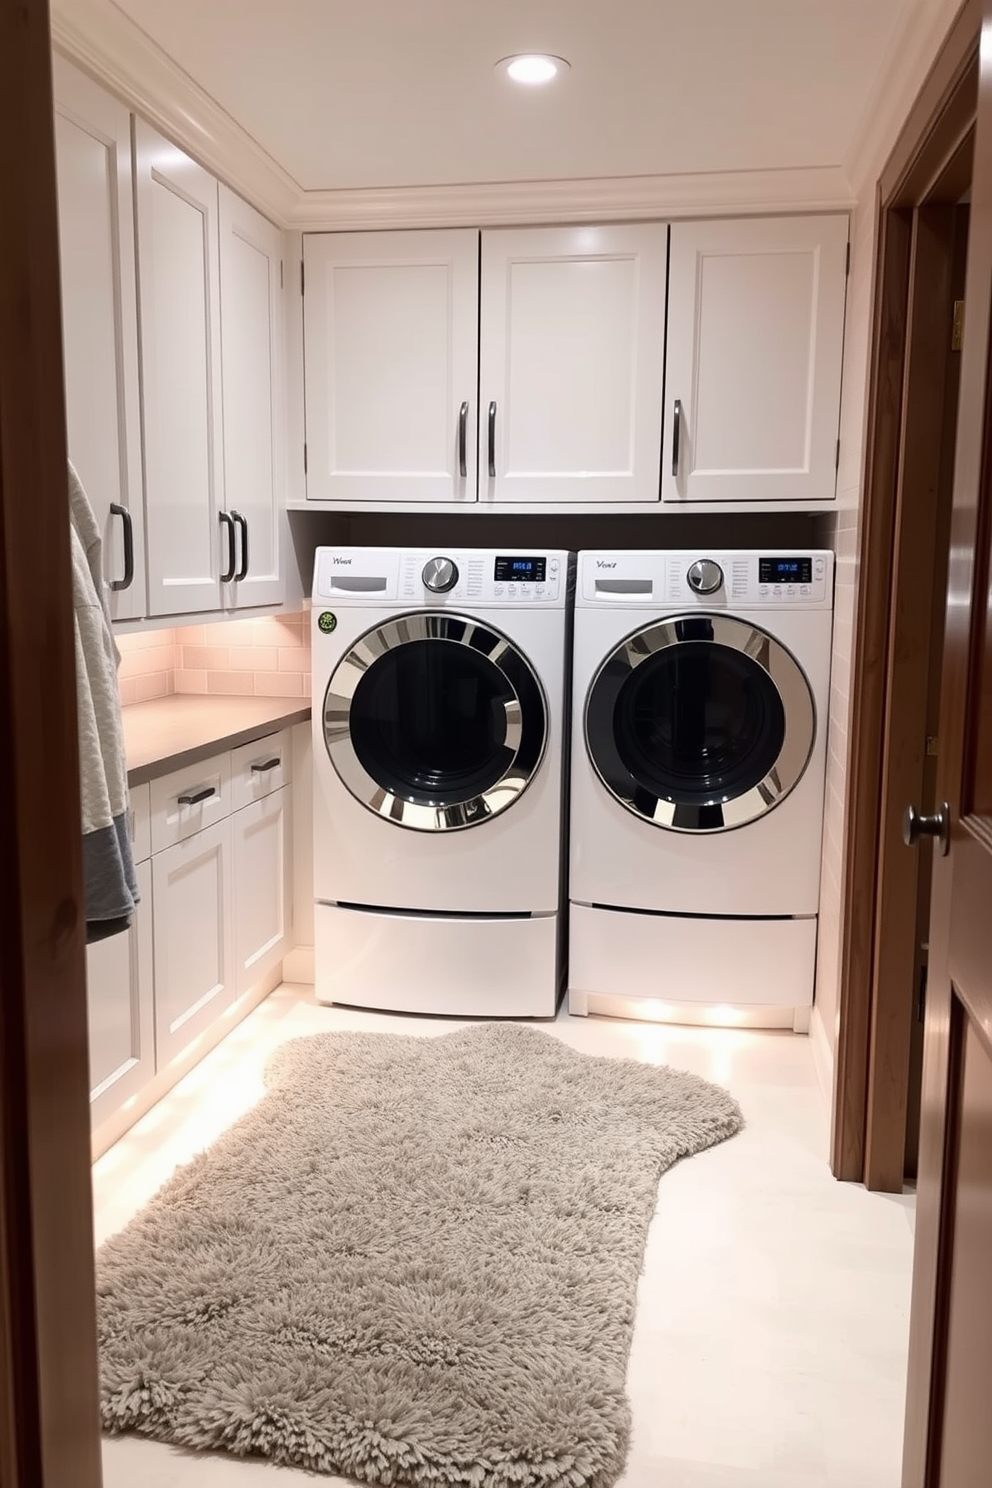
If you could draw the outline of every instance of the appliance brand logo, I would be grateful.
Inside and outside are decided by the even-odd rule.
[[[350,557],[345,557],[336,555],[332,555],[332,564],[336,566],[351,566],[354,560]]]
[[[616,561],[597,560],[597,567],[600,569],[615,569],[617,565]]]

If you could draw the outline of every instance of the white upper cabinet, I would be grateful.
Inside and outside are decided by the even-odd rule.
[[[213,177],[142,121],[135,120],[140,325],[144,432],[149,615],[163,615],[220,608],[222,563],[229,573],[235,550],[229,532],[222,543],[223,470],[221,437],[220,301],[218,259],[218,184]]]
[[[819,503],[835,496],[848,232],[847,217],[833,216],[676,223],[671,232],[662,499],[673,502]]]
[[[237,566],[233,582],[226,588],[225,600],[236,607],[280,602],[285,592],[279,555],[283,503],[280,401],[282,394],[282,244],[280,231],[222,184],[220,188],[220,290],[223,404],[224,502],[235,531]]]
[[[308,500],[380,503],[384,501],[459,502],[476,499],[477,424],[478,233],[474,230],[305,235],[305,384]]]
[[[111,613],[117,619],[143,615],[145,602],[144,551],[130,117],[128,110],[58,56],[54,61],[55,112],[66,411],[69,452],[97,518],[104,539],[103,564]]]
[[[542,503],[634,503],[658,501],[665,330],[667,225],[489,230],[483,233],[480,353],[480,500],[495,502]]]

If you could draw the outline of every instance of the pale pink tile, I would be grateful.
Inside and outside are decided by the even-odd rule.
[[[135,679],[125,678],[119,680],[119,691],[122,706],[127,706],[138,701]]]
[[[148,627],[140,630],[117,636],[119,646],[122,652],[154,648],[164,645],[173,645],[175,638],[175,629],[166,627]]]
[[[136,677],[171,671],[175,664],[175,646],[171,643],[167,645],[143,648],[122,655],[119,674],[124,677]]]
[[[282,672],[294,672],[301,673],[309,670],[310,660],[310,654],[301,648],[287,648],[283,647],[278,650],[278,670]]]
[[[171,695],[173,689],[172,672],[165,674],[160,673],[134,678],[138,701],[145,701],[155,698]]]
[[[177,669],[175,676],[176,693],[185,694],[205,694],[207,690],[207,674],[206,670]]]
[[[229,657],[229,648],[226,646],[206,645],[183,645],[179,661],[183,669],[204,669],[208,671],[217,671],[226,672],[230,670]]]
[[[237,671],[274,671],[278,669],[278,659],[279,653],[275,647],[246,646],[231,646],[230,651],[230,669]]]
[[[254,644],[254,621],[247,619],[227,621],[217,629],[222,632],[224,643],[234,646],[245,647]]]
[[[220,694],[250,696],[254,694],[255,688],[252,674],[248,673],[221,671],[210,671],[207,676],[207,694]]]
[[[205,644],[207,626],[199,624],[176,628],[175,635],[176,642],[181,645],[188,645]]]
[[[303,626],[302,616],[298,613],[288,615],[270,616],[255,620],[253,624],[253,640],[256,645],[271,645],[282,647],[302,644]]]
[[[261,696],[300,697],[304,696],[303,677],[300,673],[278,672],[266,672],[255,675],[255,694]]]

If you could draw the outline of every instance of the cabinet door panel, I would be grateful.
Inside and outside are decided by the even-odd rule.
[[[834,496],[846,277],[847,220],[846,216],[673,224],[672,228],[663,495],[664,500],[768,502],[829,499]],[[681,408],[676,432],[675,400]]]
[[[304,303],[308,499],[317,500],[380,501],[465,501],[476,497],[478,285],[478,232],[465,230],[448,232],[309,234],[304,239],[306,293]],[[465,475],[461,475],[459,429],[462,403],[469,404],[464,420]]]
[[[150,863],[146,860],[135,867],[140,900],[128,931],[89,945],[86,952],[91,1102],[91,1123],[96,1128],[113,1114],[153,1076],[155,1068],[152,960],[152,876]]]
[[[220,387],[217,181],[141,121],[136,119],[139,293],[145,446],[146,518],[148,553],[149,614],[161,615],[219,608],[220,598],[221,547],[218,517],[223,489],[220,429],[221,394]]]
[[[664,350],[667,226],[652,226],[488,231],[483,234],[480,381],[483,422],[480,489],[489,501],[558,502],[658,501]],[[488,409],[495,402],[495,446],[490,453]]]
[[[231,819],[235,870],[234,929],[237,996],[247,992],[282,958],[288,948],[291,923],[291,788],[286,787],[236,812]]]
[[[281,264],[282,243],[280,231],[222,184],[220,188],[220,266],[225,505],[246,519],[249,545],[246,576],[228,586],[225,597],[237,607],[280,602],[284,589],[280,568],[280,525],[282,518],[282,460],[280,402],[282,311]]]
[[[232,946],[232,892],[230,821],[225,819],[154,856],[152,860],[155,904],[155,1013],[157,1064],[160,1069],[224,1011],[234,999],[234,970]]]
[[[112,504],[125,508],[132,521],[135,575],[127,588],[107,590],[113,618],[133,618],[145,614],[144,550],[130,113],[124,106],[60,58],[54,58],[54,81],[64,363],[68,450],[95,513],[104,539],[103,566],[107,582],[124,582],[124,518],[109,511]]]

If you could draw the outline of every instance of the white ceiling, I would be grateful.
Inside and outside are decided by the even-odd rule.
[[[842,165],[869,105],[873,87],[910,0],[278,0],[117,0],[117,4],[306,191],[717,172]],[[565,79],[544,89],[522,90],[493,69],[499,57],[530,50],[557,52],[573,64]]]

